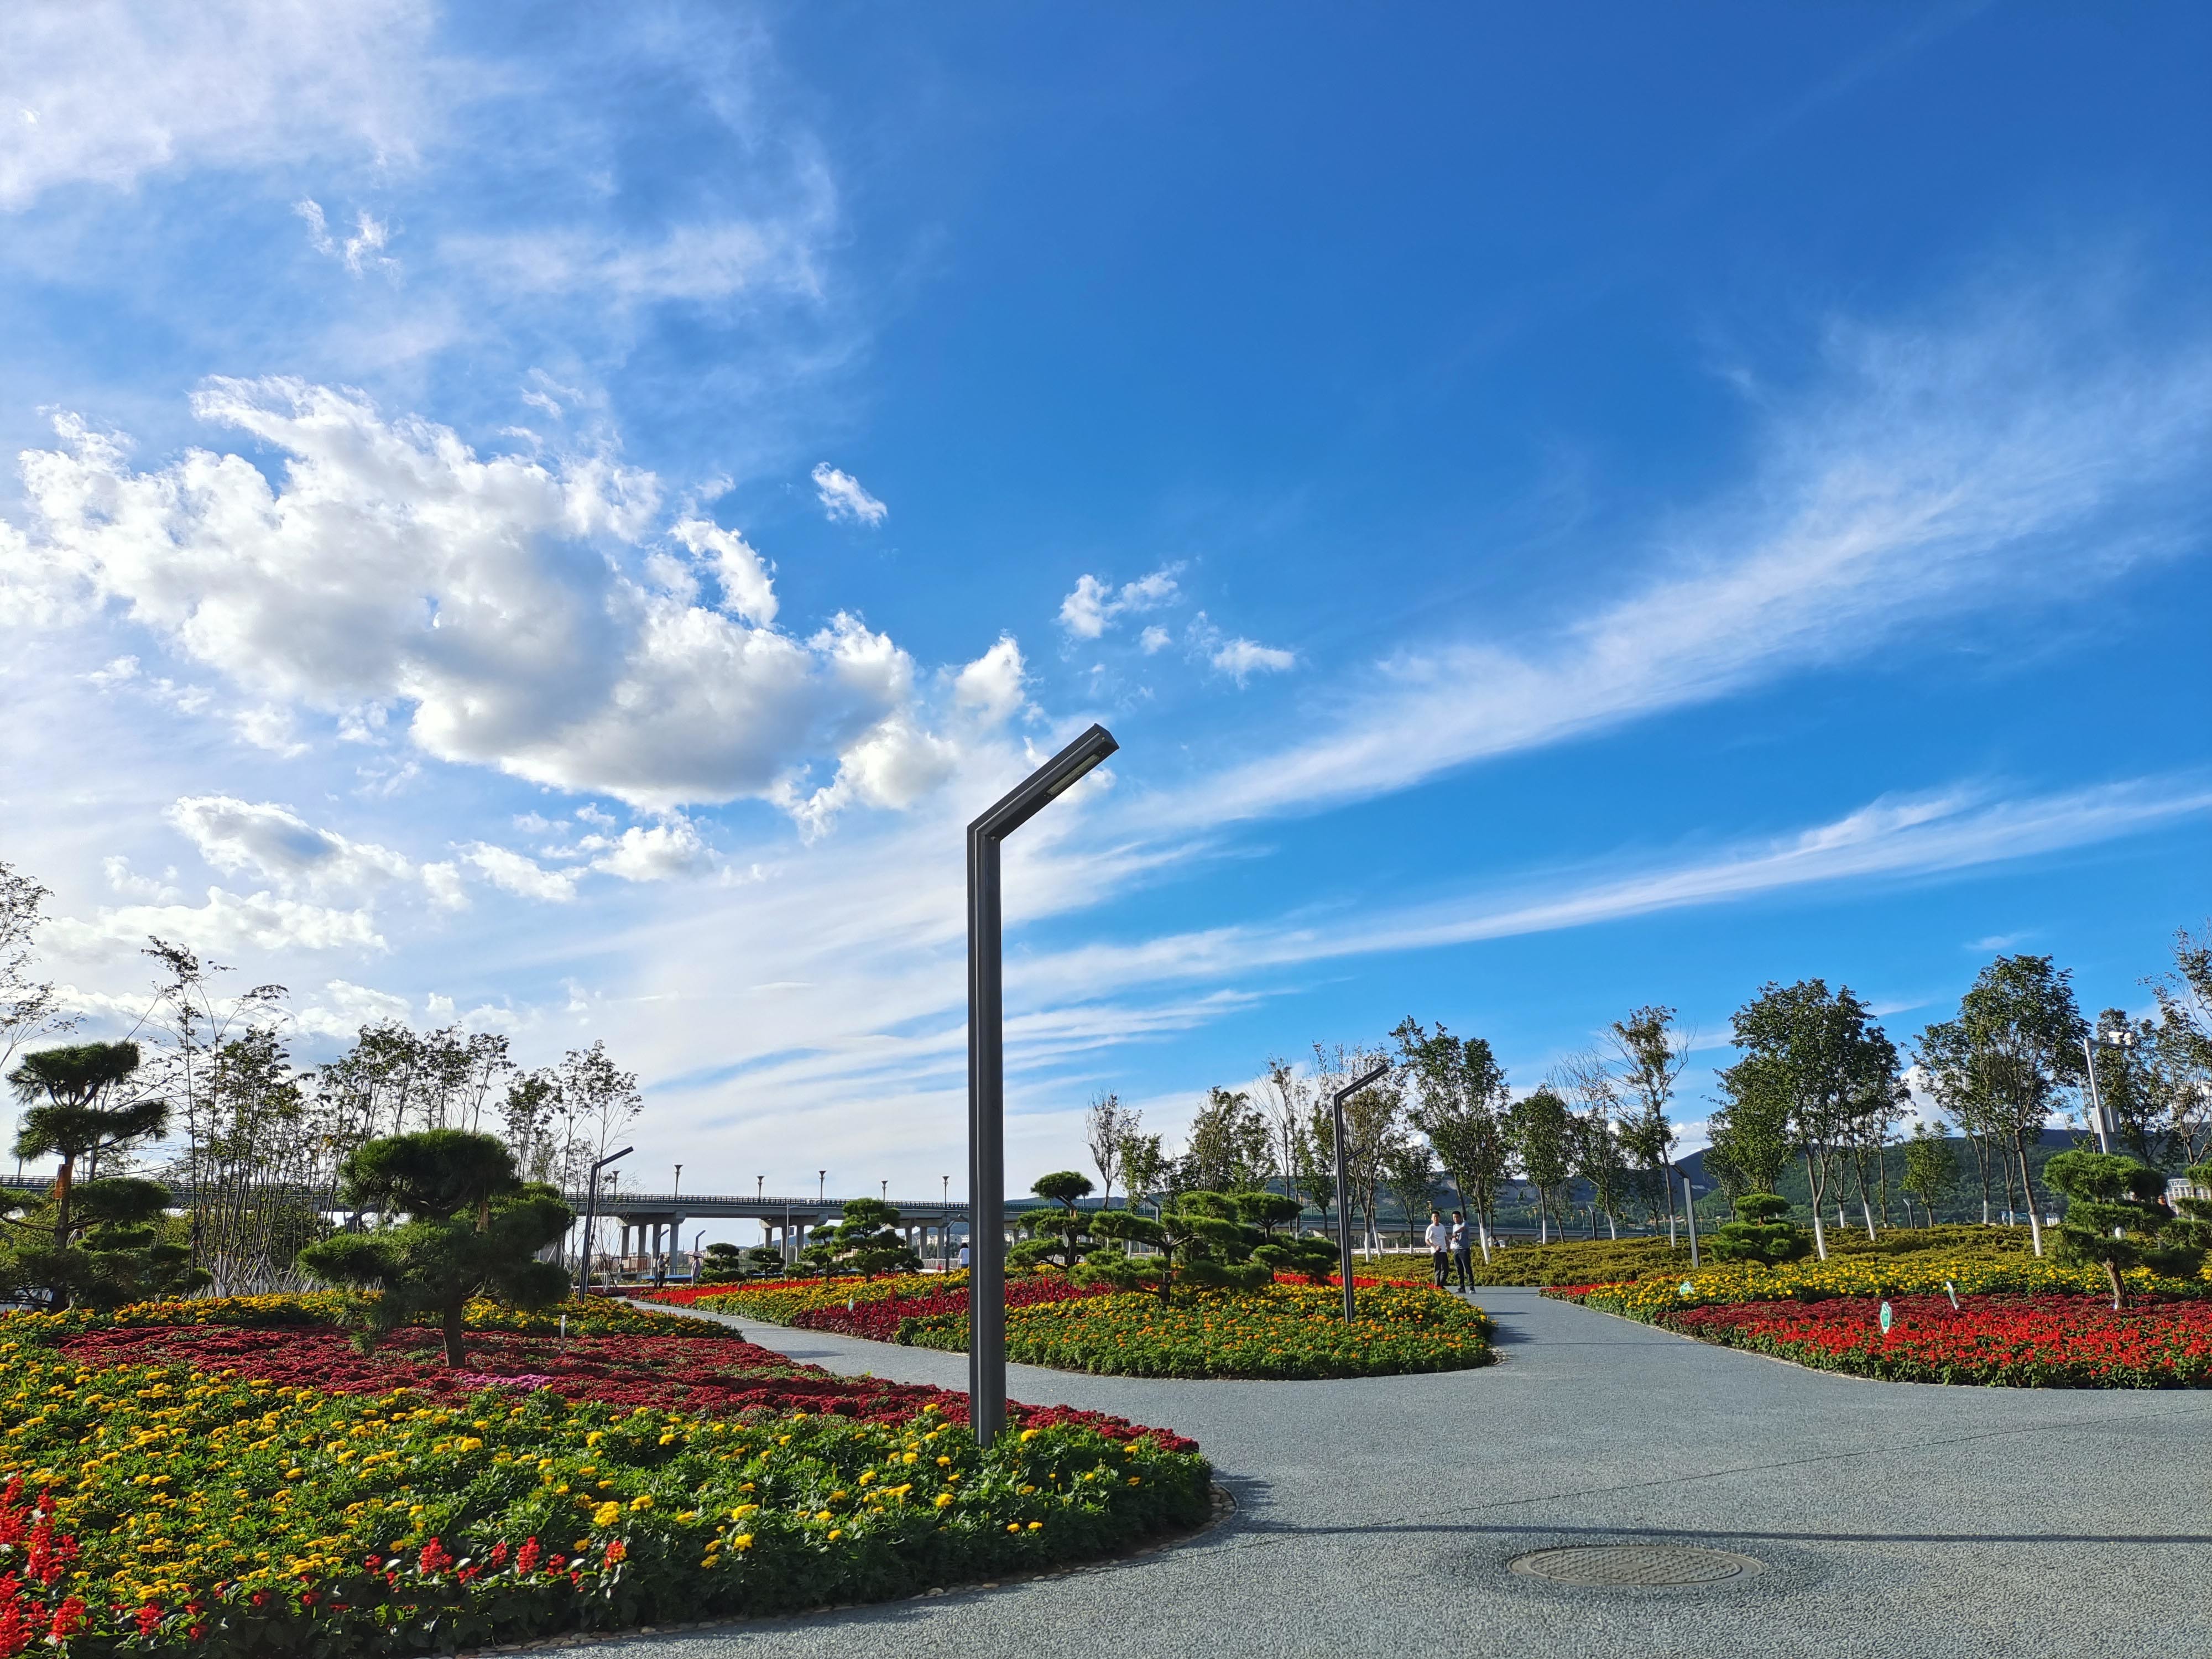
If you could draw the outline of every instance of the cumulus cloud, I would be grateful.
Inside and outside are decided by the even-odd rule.
[[[368,907],[345,908],[323,906],[261,891],[242,896],[220,888],[209,888],[205,905],[148,904],[99,909],[93,920],[56,916],[41,934],[42,943],[66,956],[86,957],[136,951],[150,934],[179,941],[204,951],[236,953],[341,950],[382,951],[388,947]]]
[[[362,1026],[384,1021],[407,1021],[412,1013],[412,1003],[408,998],[355,984],[340,978],[327,981],[321,999],[298,1010],[298,1027],[311,1034],[343,1040],[353,1037]]]
[[[1284,672],[1296,665],[1295,654],[1287,650],[1267,647],[1245,637],[1226,637],[1202,611],[1193,620],[1188,635],[1191,650],[1206,657],[1214,669],[1234,678],[1241,688],[1254,672]]]
[[[1147,655],[1154,654],[1170,645],[1172,637],[1165,628],[1154,624],[1144,629],[1139,638],[1139,645],[1141,651]]]
[[[1179,597],[1177,575],[1182,567],[1178,564],[1164,567],[1116,590],[1088,572],[1079,576],[1075,588],[1064,597],[1058,616],[1062,626],[1075,638],[1098,639],[1114,622],[1125,614],[1142,614],[1170,604]]]
[[[526,854],[478,841],[461,848],[463,860],[474,867],[495,887],[518,896],[551,902],[566,902],[574,899],[578,870],[548,870]]]
[[[400,726],[428,754],[657,811],[748,795],[780,799],[792,770],[866,739],[878,755],[888,719],[912,721],[913,662],[887,638],[847,613],[802,640],[778,629],[769,568],[741,538],[695,518],[677,525],[671,543],[714,577],[721,605],[696,604],[685,583],[656,582],[636,571],[661,499],[657,478],[595,453],[561,459],[479,456],[449,429],[417,419],[385,420],[362,394],[283,380],[210,381],[193,401],[200,417],[241,430],[283,458],[276,483],[244,456],[193,450],[159,470],[135,469],[125,441],[58,416],[59,449],[27,453],[22,471],[36,533],[0,539],[0,556],[18,583],[109,604],[269,703],[300,703],[337,716],[343,733],[374,744]]]
[[[833,521],[849,520],[872,526],[879,525],[889,514],[886,504],[866,490],[854,477],[823,462],[813,468],[811,475],[817,489],[817,498],[827,517]]]
[[[699,872],[711,865],[712,857],[696,826],[682,817],[675,817],[650,828],[632,826],[611,842],[601,840],[605,848],[591,860],[592,868],[634,883],[669,880]]]
[[[374,843],[355,842],[331,831],[315,827],[289,809],[271,803],[252,804],[222,795],[181,798],[165,812],[168,823],[191,841],[209,864],[228,876],[245,872],[286,893],[361,895],[414,874],[410,861],[398,853]]]
[[[1000,724],[1021,708],[1024,701],[1024,663],[1016,641],[1010,635],[1005,635],[981,657],[964,666],[955,678],[955,704],[989,724]]]

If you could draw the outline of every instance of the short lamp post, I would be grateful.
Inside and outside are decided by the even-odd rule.
[[[627,1146],[597,1161],[590,1166],[587,1182],[586,1209],[579,1291],[580,1297],[589,1298],[592,1274],[591,1255],[597,1216],[597,1200],[602,1170],[635,1150]]]
[[[1344,1108],[1346,1101],[1385,1075],[1390,1067],[1382,1065],[1332,1095],[1335,1182],[1338,1198],[1340,1257],[1345,1322],[1350,1324],[1355,1319],[1355,1304],[1346,1143],[1347,1138]]]
[[[971,1424],[979,1446],[990,1447],[1006,1424],[1004,1164],[1004,1046],[1002,983],[1001,843],[1014,831],[1119,748],[1105,727],[1095,724],[969,825],[966,840],[969,937],[970,1310],[969,1384]]]

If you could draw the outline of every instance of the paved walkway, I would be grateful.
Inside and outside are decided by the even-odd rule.
[[[1502,1326],[1502,1364],[1445,1376],[1307,1383],[1193,1382],[1091,1377],[1015,1367],[1009,1387],[1015,1398],[1098,1408],[1192,1435],[1240,1506],[1233,1519],[1191,1544],[1071,1576],[863,1610],[598,1644],[592,1651],[668,1659],[733,1659],[733,1656],[1186,1656],[1205,1659],[1453,1655],[1915,1659],[2212,1654],[2212,1393],[2005,1390],[1886,1384],[1814,1373],[1507,1289],[1478,1293]],[[1701,1589],[1575,1590],[1506,1571],[1510,1557],[1563,1543],[1678,1541],[1742,1552],[1766,1564],[1765,1574]],[[830,1369],[964,1388],[965,1358],[744,1324],[748,1337]]]

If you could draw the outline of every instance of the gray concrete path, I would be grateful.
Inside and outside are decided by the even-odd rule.
[[[597,1644],[591,1650],[664,1659],[732,1659],[732,1656],[1192,1656],[1194,1659],[1301,1656],[1581,1656],[2016,1659],[2121,1654],[2212,1655],[2212,1393],[1949,1389],[1837,1377],[1705,1345],[1513,1289],[1478,1294],[1503,1328],[1500,1365],[1445,1376],[1307,1383],[1152,1382],[1014,1368],[1009,1391],[1018,1400],[1097,1407],[1197,1438],[1240,1507],[1229,1522],[1188,1545],[1073,1575],[871,1609]],[[1766,1564],[1765,1574],[1704,1589],[1576,1590],[1507,1571],[1510,1557],[1559,1544],[1676,1541],[1741,1552]],[[832,1370],[964,1388],[964,1358],[743,1323],[749,1338]]]

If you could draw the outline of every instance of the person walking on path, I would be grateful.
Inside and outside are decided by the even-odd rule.
[[[1448,1280],[1448,1262],[1449,1231],[1437,1212],[1432,1211],[1424,1237],[1432,1256],[1432,1273],[1434,1286],[1443,1289]]]
[[[1470,1229],[1463,1212],[1455,1211],[1450,1231],[1449,1244],[1455,1281],[1455,1288],[1472,1291],[1473,1285]]]

